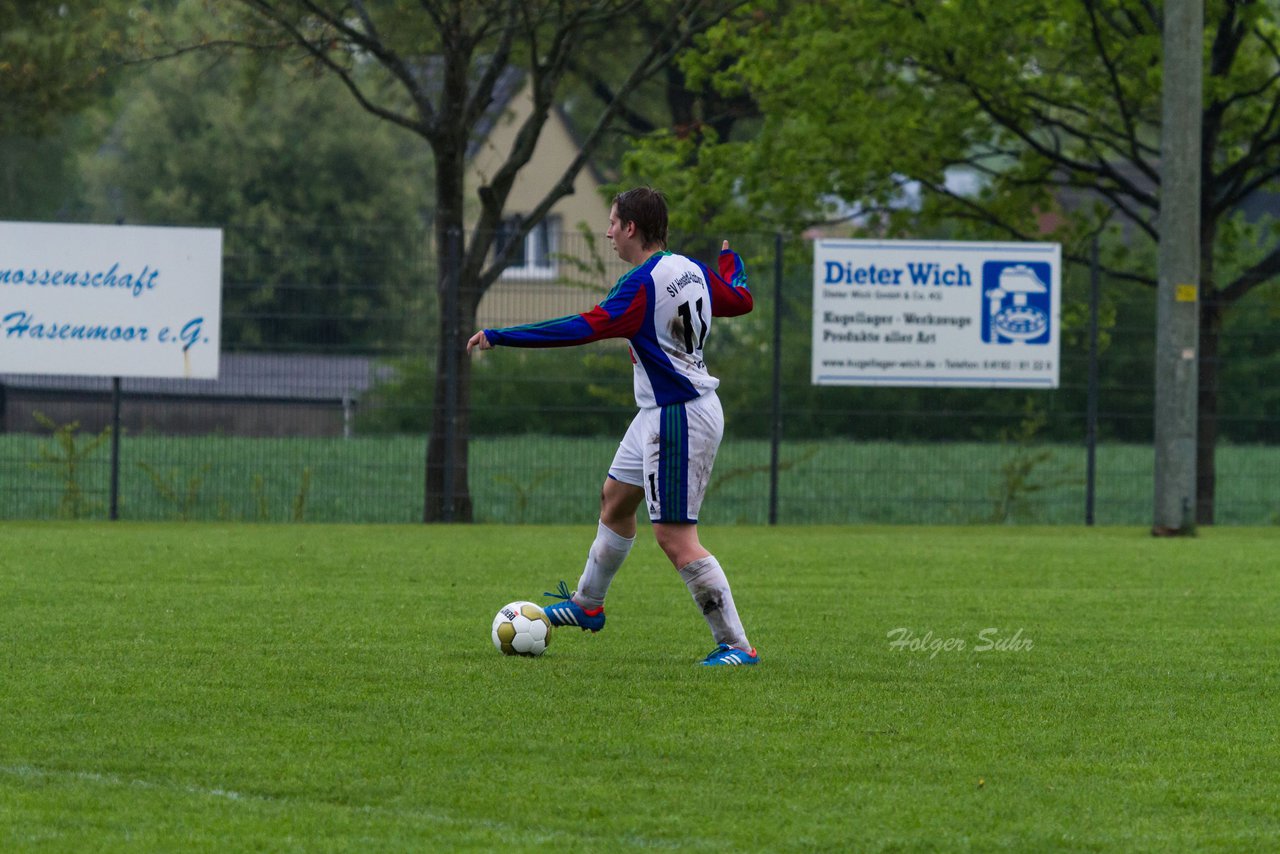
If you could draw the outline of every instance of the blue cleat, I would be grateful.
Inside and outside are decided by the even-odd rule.
[[[544,608],[544,612],[553,626],[575,626],[594,633],[600,631],[604,626],[606,618],[603,607],[590,610],[586,609],[574,602],[565,582],[561,580],[557,592],[545,592],[545,596],[561,600]]]
[[[754,665],[759,662],[759,657],[755,649],[745,650],[734,647],[722,642],[700,664],[704,666],[723,666]]]

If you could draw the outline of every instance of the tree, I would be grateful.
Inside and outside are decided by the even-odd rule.
[[[50,219],[65,215],[75,196],[74,154],[80,128],[76,114],[88,105],[106,96],[120,66],[121,52],[129,39],[128,0],[53,3],[17,0],[0,0],[0,218],[23,220]]]
[[[88,220],[173,225],[225,225],[223,344],[233,349],[321,345],[368,352],[402,340],[415,296],[415,277],[421,275],[419,236],[425,221],[420,187],[429,186],[430,162],[426,152],[389,126],[365,127],[363,111],[346,97],[337,81],[235,55],[222,57],[199,52],[148,65],[117,93],[118,106],[100,119],[102,144],[82,158]],[[200,11],[200,4],[187,2],[179,12],[189,17]]]
[[[637,91],[620,113],[617,130],[605,149],[607,163],[620,163],[639,137],[661,131],[680,137],[715,133],[715,139],[728,139],[742,127],[758,117],[758,109],[749,94],[743,91],[724,92],[703,74],[694,85],[681,62],[673,62],[664,67],[659,75]],[[582,112],[584,122],[593,120],[592,111],[615,100],[615,82],[624,78],[627,67],[637,58],[633,54],[649,44],[678,35],[666,32],[666,8],[660,5],[645,5],[636,11],[635,26],[644,41],[624,54],[613,40],[601,45],[599,50],[583,51],[575,56],[571,67],[574,78],[566,111],[571,121],[576,121]],[[585,133],[590,126],[580,128]]]
[[[0,0],[0,137],[19,136],[34,137],[48,131],[58,117],[76,109],[100,89],[123,44],[125,4],[93,2],[51,3],[16,0]]]
[[[290,45],[314,66],[335,75],[366,112],[415,133],[429,145],[435,161],[434,241],[443,264],[436,284],[442,308],[436,368],[433,423],[427,456],[425,520],[470,520],[472,513],[467,478],[470,361],[459,357],[466,332],[473,330],[479,299],[507,265],[523,238],[572,187],[573,179],[590,158],[637,86],[664,68],[690,39],[740,3],[736,0],[663,0],[665,27],[615,83],[613,98],[599,109],[576,159],[522,222],[522,233],[495,253],[495,240],[514,181],[530,160],[544,126],[566,82],[573,57],[607,32],[623,43],[632,32],[628,21],[643,4],[637,0],[425,0],[415,3],[362,0],[238,0],[256,20],[259,29],[242,40],[262,47]],[[531,82],[535,107],[504,163],[477,192],[475,224],[465,234],[466,194],[464,183],[467,149],[491,106],[499,79],[511,68],[521,68]]]
[[[1063,241],[1066,258],[1085,263],[1089,236],[1108,229],[1128,238],[1102,260],[1108,277],[1155,288],[1157,276],[1142,245],[1159,242],[1161,9],[1147,0],[952,0],[850,0],[840,3],[794,3],[760,2],[763,19],[749,26],[729,21],[708,34],[703,50],[689,54],[689,74],[713,79],[726,91],[745,90],[757,99],[765,116],[761,132],[751,140],[719,142],[661,136],[636,156],[666,159],[685,214],[694,217],[708,186],[731,190],[739,198],[736,226],[753,219],[792,229],[857,213],[864,225],[883,233],[911,233],[948,220],[974,236]],[[1221,361],[1219,347],[1224,314],[1280,272],[1280,241],[1275,219],[1250,222],[1242,211],[1246,201],[1280,190],[1280,8],[1275,0],[1208,0],[1205,13],[1199,384],[1198,417],[1198,522],[1212,524]]]

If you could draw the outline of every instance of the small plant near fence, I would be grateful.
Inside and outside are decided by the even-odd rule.
[[[179,483],[178,471],[171,469],[163,473],[146,462],[139,462],[138,466],[148,475],[158,495],[166,502],[175,509],[178,519],[189,522],[193,511],[199,500],[205,477],[212,469],[211,464],[205,464],[183,484]]]
[[[183,482],[177,469],[161,470],[145,462],[141,462],[137,465],[147,474],[157,495],[172,508],[178,520],[189,521],[195,517],[204,490],[206,478],[213,469],[212,464],[204,464]],[[305,522],[312,481],[312,471],[310,467],[304,467],[301,474],[299,486],[290,501],[288,519],[293,522]],[[271,521],[272,514],[266,479],[262,474],[256,474],[252,476],[251,489],[255,511],[255,520],[261,522]],[[227,499],[223,498],[218,500],[218,519],[231,520],[238,518]]]
[[[294,495],[291,507],[291,521],[299,523],[305,521],[306,509],[311,486],[311,467],[304,467],[301,474],[299,489]]]
[[[40,460],[30,463],[33,469],[50,469],[58,473],[62,482],[62,492],[59,502],[59,514],[61,518],[79,519],[88,516],[101,509],[101,504],[88,498],[82,482],[83,466],[111,436],[111,427],[106,427],[101,433],[87,437],[83,442],[80,432],[80,422],[75,421],[60,425],[43,413],[36,410],[33,414],[36,421],[51,431],[54,440],[52,445],[42,445],[38,450]]]
[[[1047,463],[1051,462],[1054,454],[1053,449],[1037,445],[1037,440],[1047,423],[1047,415],[1029,399],[1025,404],[1023,417],[1015,427],[1001,429],[1000,436],[1002,445],[1013,450],[999,466],[999,478],[994,489],[994,501],[991,513],[986,522],[1007,523],[1017,521],[1028,516],[1028,501],[1038,494],[1073,482],[1072,478],[1044,470]]]
[[[767,479],[771,472],[771,465],[767,464],[739,466],[715,473],[706,490],[706,495],[710,496],[734,480],[756,476],[762,476]],[[779,473],[785,472],[798,467],[812,459],[818,454],[819,448],[815,446],[791,455],[789,459],[779,461],[777,468]],[[740,518],[739,522],[746,521]]]
[[[535,491],[540,485],[555,475],[555,470],[545,470],[538,474],[526,485],[512,477],[504,474],[493,475],[493,481],[510,486],[515,496],[516,523],[523,524],[526,520],[527,513]]]
[[[290,506],[290,522],[305,522],[312,481],[312,468],[304,467],[301,473],[299,487],[293,496]],[[256,520],[260,522],[271,521],[271,503],[269,499],[266,478],[259,473],[252,477],[252,490],[256,512]]]

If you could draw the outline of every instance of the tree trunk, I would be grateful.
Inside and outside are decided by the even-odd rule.
[[[454,387],[456,395],[454,424],[449,425],[448,384],[447,370],[438,368],[433,403],[432,427],[427,450],[424,522],[450,521],[455,522],[473,522],[473,505],[469,490],[469,433],[471,360],[465,352],[456,353]],[[448,363],[447,347],[451,338],[462,338],[457,343],[457,350],[461,351],[466,337],[446,335],[446,326],[450,321],[442,314],[437,357],[439,366]],[[452,456],[452,483],[446,483],[451,468],[445,463]],[[462,325],[460,317],[458,329],[470,330],[474,322]],[[451,494],[451,501],[446,505],[446,493]]]
[[[467,241],[464,232],[464,210],[465,138],[443,135],[435,141],[437,206],[434,235],[438,263],[437,288],[440,309],[433,400],[432,427],[427,446],[423,522],[471,522],[473,518],[468,472],[470,390],[471,362],[464,345],[475,324],[475,301],[462,298]],[[465,102],[465,88],[453,93],[453,103]]]
[[[1216,471],[1215,453],[1218,431],[1218,417],[1220,374],[1220,343],[1222,324],[1222,307],[1211,297],[1202,301],[1200,308],[1196,453],[1196,524],[1201,525],[1213,525],[1215,517]]]

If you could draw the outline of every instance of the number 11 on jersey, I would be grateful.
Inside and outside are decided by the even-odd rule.
[[[690,354],[702,350],[709,327],[708,321],[703,314],[704,300],[698,297],[692,312],[688,301],[681,303],[677,310],[683,322],[683,329],[685,349]],[[693,323],[693,316],[695,312],[700,325],[700,331],[695,348]]]

